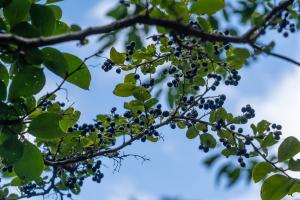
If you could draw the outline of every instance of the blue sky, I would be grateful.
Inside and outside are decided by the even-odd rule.
[[[128,200],[133,195],[139,200],[157,200],[164,195],[184,198],[188,200],[252,200],[259,199],[259,185],[248,186],[242,182],[237,186],[231,189],[215,186],[214,177],[215,170],[208,170],[200,164],[205,155],[197,150],[198,142],[186,140],[183,131],[163,129],[162,132],[166,139],[156,144],[136,144],[125,151],[148,156],[152,161],[143,163],[134,159],[130,159],[123,161],[120,172],[113,173],[113,163],[109,161],[103,161],[107,167],[103,167],[105,177],[100,185],[90,182],[85,184],[81,194],[73,199],[83,200],[85,199],[94,200],[102,199],[107,200]],[[257,116],[255,120],[265,119],[283,124],[286,135],[300,136],[299,130],[297,126],[300,112],[300,71],[297,66],[288,63],[274,58],[262,56],[258,60],[242,71],[242,81],[238,87],[221,91],[228,94],[227,108],[236,114],[243,105],[250,103],[256,110]],[[122,80],[122,76],[111,73],[104,73],[100,67],[90,67],[93,77],[90,91],[84,91],[67,84],[69,103],[75,102],[75,107],[83,111],[81,121],[91,121],[97,114],[109,112],[110,108],[115,106],[120,108],[123,104],[123,99],[113,96],[112,92],[114,85]],[[64,11],[64,20],[70,23],[78,23],[84,27],[105,24],[109,19],[104,17],[105,11],[117,1],[111,0],[90,0],[86,1],[74,0],[64,0],[61,4]],[[300,41],[299,34],[292,36],[287,40],[273,33],[267,40],[275,40],[278,44],[275,50],[296,59],[300,60]],[[86,47],[78,48],[73,42],[59,47],[64,51],[69,51],[83,58],[95,52],[98,45],[94,43]],[[51,90],[59,79],[50,74],[47,78],[49,84],[45,90]],[[94,59],[89,63],[94,65],[101,64],[102,60]],[[65,95],[62,91],[60,95],[63,100]]]

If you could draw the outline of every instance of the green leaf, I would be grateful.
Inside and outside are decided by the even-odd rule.
[[[9,79],[9,75],[6,67],[0,62],[0,80],[2,80],[5,84],[6,86],[8,83]]]
[[[14,170],[20,179],[27,180],[33,180],[37,178],[41,175],[42,172],[44,167],[44,163],[42,155],[38,148],[34,145],[28,142],[25,142],[23,146],[23,153],[21,159],[20,159],[16,162],[14,166]]]
[[[64,0],[47,0],[47,4],[49,4],[63,1]]]
[[[294,159],[290,159],[288,165],[288,169],[292,171],[300,171],[300,160],[299,159],[295,160]]]
[[[91,79],[91,75],[85,63],[79,58],[73,55],[68,53],[63,53],[64,57],[68,65],[68,74],[71,76],[66,80],[69,82],[83,89],[88,90],[90,85]]]
[[[113,47],[112,46],[110,53],[110,60],[115,64],[124,64],[126,58],[126,54],[122,53],[120,53]]]
[[[289,195],[293,195],[295,193],[299,193],[300,191],[300,183],[298,182],[294,182],[294,183],[290,188],[288,194]]]
[[[250,56],[249,50],[244,48],[235,48],[233,51],[235,56],[238,57],[240,58],[238,59],[243,59],[245,60],[249,58]]]
[[[9,89],[9,99],[12,99],[23,96],[24,97],[28,97],[33,95],[36,94],[41,91],[45,84],[45,76],[43,70],[35,67],[29,66],[25,66],[17,72],[17,73],[13,75],[12,82]]]
[[[262,186],[261,191],[261,196],[262,200],[280,200],[287,195],[289,191],[293,184],[293,181],[286,177],[286,176],[278,174],[277,174],[275,175],[274,175],[265,180]]]
[[[156,138],[148,135],[146,136],[147,140],[148,140],[154,143],[156,143],[157,142],[159,138],[157,136]]]
[[[3,81],[1,79],[0,81],[0,101],[2,101],[6,100],[7,96],[7,87]]]
[[[187,133],[186,131],[186,136],[188,139],[192,139],[196,138],[199,134],[199,132],[194,126],[190,126],[192,127],[188,128]]]
[[[300,143],[297,138],[291,136],[287,138],[280,144],[278,151],[278,161],[280,162],[285,161],[291,158],[300,152]]]
[[[48,69],[57,75],[63,78],[65,78],[65,77],[68,72],[68,64],[63,54],[58,50],[54,48],[49,47],[45,47],[47,48],[42,49],[44,63],[43,63],[46,67]]]
[[[47,139],[49,140],[62,137],[66,134],[63,131],[60,127],[60,120],[62,119],[60,115],[55,113],[44,113],[37,116],[37,117],[33,119],[29,126],[29,133],[38,138],[43,139]]]
[[[228,148],[230,149],[226,148],[224,149],[223,149],[221,153],[223,154],[221,155],[224,155],[227,159],[229,157],[237,154],[237,150],[234,148]]]
[[[114,94],[117,96],[122,97],[128,97],[133,95],[133,92],[136,88],[136,86],[132,84],[126,83],[122,83],[117,85],[116,86],[114,90],[113,93]]]
[[[39,30],[41,34],[45,36],[51,36],[55,29],[56,19],[54,13],[51,8],[48,7],[48,6],[37,4],[33,4],[31,7],[30,11],[31,19],[32,24]]]
[[[207,133],[203,134],[200,135],[201,143],[201,144],[205,145],[207,147],[211,148],[215,148],[216,146],[216,140],[211,134]]]
[[[76,123],[80,117],[80,114],[82,114],[78,111],[74,111],[74,108],[68,108],[68,109],[64,111],[64,115],[62,121],[61,119],[59,123],[61,128],[64,132],[66,132],[68,128],[76,124]]]
[[[269,122],[265,120],[261,120],[257,125],[257,131],[259,134],[263,134],[267,129],[268,131],[268,129],[270,125],[270,123]]]
[[[25,59],[28,64],[37,65],[38,65],[42,64],[43,60],[43,55],[41,51],[37,48],[28,48],[30,49],[26,49],[25,54]]]
[[[54,14],[56,20],[60,20],[62,16],[62,10],[59,6],[55,5],[48,5],[50,6],[46,6],[51,9]]]
[[[136,88],[133,92],[133,96],[137,99],[144,102],[145,101],[151,98],[151,94],[150,93],[146,88],[142,87],[140,87]]]
[[[135,73],[130,73],[126,75],[124,79],[124,83],[127,83],[136,84]]]
[[[127,16],[127,7],[124,5],[122,4],[120,5],[107,13],[107,16],[113,17],[114,19],[118,20],[123,18]]]
[[[29,38],[39,37],[40,35],[39,31],[38,29],[27,22],[23,22],[16,24],[11,30],[11,32],[17,35]]]
[[[14,163],[19,160],[22,156],[23,150],[23,144],[15,137],[9,137],[8,139],[3,142],[4,143],[0,145],[0,156],[3,160],[1,161],[8,165],[10,165]]]
[[[249,49],[241,48],[236,48],[232,49],[232,48],[226,52],[227,58],[227,62],[231,65],[230,68],[233,69],[239,70],[247,61],[248,57],[249,59],[250,54],[248,50]]]
[[[252,177],[255,183],[256,183],[265,178],[267,175],[268,174],[272,172],[276,171],[270,163],[264,162],[259,162],[261,163],[257,163],[254,167],[252,171]]]
[[[56,27],[54,32],[53,35],[57,35],[67,33],[71,31],[71,30],[67,24],[61,21],[56,21]]]
[[[225,5],[224,0],[197,0],[197,1],[193,3],[191,7],[191,11],[192,13],[201,14],[206,14],[211,15],[222,9]]]
[[[257,26],[259,27],[263,25],[264,24],[264,20],[263,16],[256,12],[254,12],[251,16],[251,23],[253,26]]]
[[[261,147],[266,148],[273,145],[277,143],[279,141],[275,140],[275,139],[272,133],[270,133],[266,136],[268,137],[265,137],[261,144]]]
[[[152,98],[148,100],[145,102],[145,108],[148,109],[152,107],[153,106],[158,103],[158,100],[156,98]]]
[[[7,6],[3,8],[3,12],[6,19],[12,27],[16,24],[23,21],[28,16],[31,4],[31,1],[29,0],[12,0]]]
[[[137,100],[133,100],[128,103],[125,102],[124,104],[124,108],[127,109],[131,110],[131,111],[135,112],[139,110],[144,111],[145,109],[142,101]]]

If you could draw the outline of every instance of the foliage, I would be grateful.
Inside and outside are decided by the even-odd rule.
[[[199,151],[208,152],[213,148],[219,153],[205,160],[206,166],[211,166],[220,156],[237,158],[239,166],[232,162],[221,166],[219,176],[226,174],[229,179],[229,186],[235,184],[245,171],[257,182],[262,181],[261,196],[263,200],[277,200],[300,191],[300,183],[298,179],[291,177],[287,171],[300,171],[300,161],[294,158],[300,151],[300,143],[296,137],[287,137],[280,143],[282,126],[263,120],[256,124],[250,124],[249,120],[255,117],[255,110],[249,105],[245,105],[238,116],[228,112],[224,106],[227,94],[220,94],[217,89],[221,86],[230,87],[237,86],[241,79],[239,72],[250,60],[264,53],[300,65],[296,60],[271,52],[276,43],[263,44],[263,35],[276,30],[285,37],[297,31],[300,24],[299,1],[292,0],[282,1],[277,4],[270,0],[233,1],[215,0],[139,0],[121,1],[117,6],[106,14],[115,20],[113,24],[82,30],[78,25],[69,25],[61,20],[63,11],[59,6],[60,0],[48,0],[43,3],[37,0],[0,0],[0,131],[0,155],[3,181],[0,190],[0,199],[20,199],[46,195],[52,192],[59,194],[62,198],[79,194],[84,181],[90,177],[99,184],[104,176],[101,170],[101,160],[105,157],[119,161],[128,156],[146,159],[140,156],[121,153],[127,146],[139,141],[156,143],[162,137],[159,128],[169,125],[171,129],[185,129],[187,139],[199,139]],[[63,102],[56,101],[56,93],[61,90],[66,81],[84,90],[89,90],[91,78],[87,63],[91,58],[102,57],[103,51],[108,51],[109,56],[102,65],[103,71],[109,73],[113,70],[118,74],[124,74],[124,81],[116,85],[113,94],[119,97],[127,97],[124,101],[125,113],[118,113],[116,107],[112,108],[110,113],[100,113],[92,123],[78,124],[81,112]],[[81,45],[88,45],[88,36],[100,34],[101,49],[83,60],[67,52],[62,52],[54,45],[76,40]],[[62,79],[55,90],[42,94],[42,90],[46,84],[46,70]],[[114,46],[118,34],[126,34],[124,51],[117,50]],[[160,102],[165,94],[168,99],[169,108],[163,108]],[[236,27],[230,23],[232,18],[239,18],[240,24]],[[227,30],[218,26],[225,21],[229,24]],[[279,143],[276,155],[272,156],[272,148]],[[243,34],[238,31],[241,26],[249,30]],[[19,188],[20,194],[11,193],[12,188]],[[150,28],[156,30],[155,34],[149,35]],[[145,34],[151,42],[145,44]]]

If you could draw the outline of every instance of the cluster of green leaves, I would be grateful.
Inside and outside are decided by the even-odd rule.
[[[72,108],[62,109],[58,103],[54,103],[45,110],[41,108],[49,99],[54,100],[55,97],[50,93],[37,100],[34,95],[39,94],[46,84],[45,69],[49,70],[61,78],[62,82],[66,81],[79,87],[88,90],[91,78],[90,72],[84,62],[76,56],[68,53],[61,52],[57,49],[50,47],[41,48],[31,47],[23,47],[15,45],[9,45],[5,46],[1,46],[0,79],[1,121],[15,120],[15,123],[4,125],[6,124],[0,124],[0,149],[1,161],[4,166],[13,166],[13,172],[9,173],[5,172],[6,176],[15,177],[11,183],[15,186],[21,186],[33,180],[40,182],[42,172],[48,167],[44,165],[44,156],[37,144],[41,144],[47,141],[52,141],[65,136],[68,128],[76,123],[81,113]],[[1,12],[0,23],[0,28],[2,32],[14,34],[28,38],[33,38],[43,36],[51,36],[81,30],[77,25],[68,26],[65,22],[61,21],[62,11],[60,7],[54,4],[58,0],[48,0],[44,5],[31,0],[11,0],[9,1],[0,1]],[[36,138],[36,142],[26,139],[28,133]],[[25,124],[23,120],[30,122]]]

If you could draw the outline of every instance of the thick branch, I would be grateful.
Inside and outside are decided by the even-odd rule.
[[[14,125],[19,123],[22,122],[22,119],[16,119],[10,120],[6,119],[8,120],[0,120],[0,125],[4,125],[5,126],[10,125]]]
[[[94,35],[112,32],[115,31],[138,24],[153,25],[165,27],[177,32],[178,33],[198,37],[208,41],[215,41],[235,43],[248,43],[247,39],[244,37],[228,36],[206,33],[187,25],[182,24],[178,22],[164,19],[152,18],[148,16],[144,15],[135,15],[112,23],[104,26],[92,27],[86,29],[81,31],[68,33],[60,35],[47,37],[30,38],[26,38],[12,34],[0,34],[0,44],[4,45],[9,44],[14,44],[22,46],[33,46],[38,47],[52,45],[72,41],[79,41],[89,36]]]

